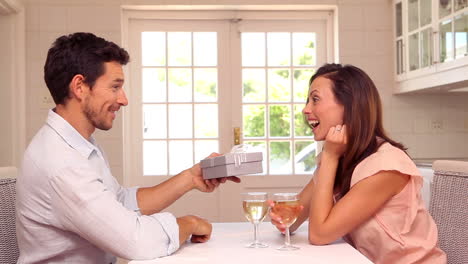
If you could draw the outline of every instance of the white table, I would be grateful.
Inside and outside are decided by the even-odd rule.
[[[279,233],[269,222],[262,223],[259,228],[261,242],[268,244],[269,248],[245,248],[244,246],[253,241],[253,225],[247,222],[242,222],[238,223],[213,223],[213,231],[211,239],[205,243],[186,243],[176,252],[170,256],[153,260],[143,261],[130,261],[129,264],[177,263],[200,263],[207,264],[211,263],[236,264],[257,264],[261,263],[278,264],[296,263],[321,264],[335,264],[339,263],[356,264],[368,264],[372,262],[351,246],[342,240],[337,241],[329,245],[323,246],[316,246],[308,244],[307,231],[307,225],[304,223],[291,238],[291,243],[296,246],[300,246],[300,250],[290,251],[280,251],[275,249],[282,245],[284,241],[284,236]]]

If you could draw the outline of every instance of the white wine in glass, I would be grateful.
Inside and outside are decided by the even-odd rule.
[[[245,246],[251,248],[264,248],[269,246],[264,244],[259,241],[258,230],[258,225],[262,222],[266,215],[268,211],[269,207],[267,203],[267,193],[263,192],[251,192],[242,194],[243,200],[243,208],[244,214],[248,221],[254,224],[254,241]]]
[[[292,246],[290,242],[290,236],[289,227],[294,224],[298,217],[301,211],[301,207],[299,202],[297,193],[274,193],[273,196],[274,202],[275,204],[272,209],[272,212],[277,215],[281,218],[280,222],[286,226],[285,235],[285,241],[284,245],[277,249],[279,250],[296,250],[300,247]]]

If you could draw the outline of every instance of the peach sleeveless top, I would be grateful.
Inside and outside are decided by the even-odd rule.
[[[375,215],[348,234],[346,238],[358,250],[376,264],[413,264],[418,263],[443,264],[447,263],[446,255],[438,246],[438,239],[437,226],[423,203],[420,191],[423,183],[423,179],[413,161],[401,150],[388,143],[384,143],[377,152],[369,156],[357,165],[352,175],[351,186],[366,178],[374,175],[380,171],[397,171],[411,176],[409,181],[402,191],[390,199]]]

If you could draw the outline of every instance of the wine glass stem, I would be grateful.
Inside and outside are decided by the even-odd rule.
[[[258,242],[258,223],[254,223],[254,243],[257,244],[258,244],[259,240]]]
[[[290,246],[290,236],[289,227],[286,227],[285,234],[285,246]]]

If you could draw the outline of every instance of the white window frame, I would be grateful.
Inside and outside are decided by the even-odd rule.
[[[218,19],[248,19],[253,20],[272,19],[279,20],[283,19],[288,20],[295,19],[300,20],[327,19],[327,43],[331,43],[327,49],[327,62],[338,62],[338,38],[337,7],[329,5],[280,5],[260,6],[250,5],[228,6],[167,6],[147,6],[143,7],[131,6],[122,6],[122,46],[128,50],[129,44],[129,28],[130,20],[135,19],[164,19],[189,20],[198,19],[203,20]],[[135,155],[135,146],[141,143],[134,136],[135,131],[132,127],[132,121],[140,117],[132,109],[132,105],[138,105],[137,100],[132,93],[132,82],[130,73],[127,66],[124,70],[126,78],[127,94],[129,101],[129,105],[123,109],[123,140],[124,144],[123,181],[124,185],[130,185],[132,175],[140,175],[143,169],[138,167],[141,162],[138,158],[142,155]],[[239,91],[232,91],[233,96],[242,92],[240,88]],[[220,148],[220,152],[225,152],[229,150]],[[241,120],[234,120],[234,122],[241,124]],[[237,78],[234,73],[233,78]]]

